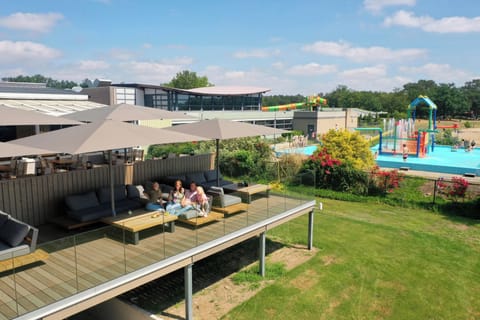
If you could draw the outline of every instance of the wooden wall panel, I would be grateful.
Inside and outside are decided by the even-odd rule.
[[[86,192],[110,185],[110,177],[108,165],[90,170],[79,170],[40,176],[30,176],[7,180],[0,180],[0,209],[25,222],[36,226],[47,223],[48,219],[64,214],[64,199],[67,195]],[[200,155],[136,162],[133,167],[133,184],[141,184],[148,180],[157,179],[163,176],[207,170],[211,169],[211,154]],[[124,184],[125,178],[125,166],[113,166],[114,184]]]

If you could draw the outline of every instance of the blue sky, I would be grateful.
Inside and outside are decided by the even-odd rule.
[[[180,70],[190,70],[206,76],[216,85],[230,85],[253,86],[271,88],[271,94],[313,94],[332,91],[340,84],[356,90],[390,91],[408,82],[415,82],[420,79],[431,79],[441,83],[454,83],[459,86],[475,78],[480,78],[479,64],[480,32],[480,0],[339,0],[255,1],[251,0],[225,1],[83,0],[71,1],[51,0],[3,0],[0,7],[0,77],[39,73],[57,79],[80,81],[84,79],[106,78],[116,82],[136,82],[154,84],[166,83]]]

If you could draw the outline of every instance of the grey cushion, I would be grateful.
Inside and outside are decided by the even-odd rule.
[[[0,211],[0,227],[9,219],[9,215],[6,213],[2,211]]]
[[[132,199],[140,198],[140,192],[136,185],[126,185],[127,198]],[[143,190],[143,185],[142,188]]]
[[[209,192],[210,190],[215,192],[221,195],[225,194],[224,193],[224,191],[222,187],[212,186],[211,188],[210,186]]]
[[[170,191],[174,189],[174,187],[166,184],[160,184],[160,187],[163,193],[168,193],[166,194],[170,193]]]
[[[226,207],[236,204],[241,203],[242,201],[242,199],[240,197],[231,195],[223,195],[223,206]]]
[[[83,194],[71,195],[70,195],[65,198],[65,202],[68,210],[75,211],[82,210],[98,206],[99,204],[96,194],[92,191],[93,192],[88,192]]]
[[[194,209],[191,209],[179,215],[180,218],[185,219],[190,219],[198,217],[198,211]]]
[[[13,247],[17,246],[22,243],[24,239],[27,235],[29,231],[29,226],[25,224],[15,220],[9,218],[0,228],[0,241],[1,241]]]
[[[209,170],[204,172],[204,175],[206,179],[206,181],[216,181],[217,177],[217,173],[215,168],[214,170]],[[219,178],[222,179],[222,176],[220,172],[219,174]]]
[[[91,221],[95,220],[99,220],[101,218],[111,216],[112,214],[111,208],[109,204],[107,205],[101,205],[96,207],[83,209],[84,210],[71,211],[67,211],[67,216],[81,222]]]
[[[190,173],[186,174],[186,181],[189,185],[192,181],[196,182],[197,185],[201,185],[203,183],[207,181],[203,172],[197,172],[193,173]]]
[[[105,187],[101,188],[97,191],[98,201],[102,204],[111,202],[111,191],[110,187]],[[114,187],[114,201],[118,201],[126,199],[126,189],[124,185],[117,185],[115,186]]]

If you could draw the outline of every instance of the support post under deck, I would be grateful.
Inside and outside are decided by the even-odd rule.
[[[192,270],[193,264],[190,264],[184,267],[184,272],[185,294],[185,319],[188,320],[192,320],[193,318],[193,310],[192,293],[193,289],[192,278]]]
[[[312,250],[313,246],[313,234],[314,216],[314,211],[313,209],[309,212],[308,229],[308,250]]]
[[[263,278],[265,275],[265,255],[266,249],[265,251],[266,241],[266,234],[267,233],[263,232],[259,235],[259,273]]]

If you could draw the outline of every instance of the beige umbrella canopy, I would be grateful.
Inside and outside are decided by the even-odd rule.
[[[289,131],[258,125],[222,119],[214,119],[210,120],[205,120],[193,123],[175,126],[170,128],[166,128],[165,130],[181,133],[194,134],[202,137],[216,140],[216,158],[217,180],[217,186],[219,183],[219,140],[266,135],[276,135],[289,132]]]
[[[192,135],[172,132],[165,129],[161,129],[135,125],[123,122],[110,120],[103,120],[82,125],[53,131],[11,141],[12,142],[21,145],[48,149],[63,153],[76,154],[132,147],[140,145],[163,144],[193,141],[203,140],[207,139]]]
[[[207,139],[196,136],[168,131],[164,129],[153,128],[135,125],[123,122],[110,120],[103,120],[82,125],[49,132],[12,141],[14,143],[31,147],[33,146],[71,154],[76,154],[109,150],[111,160],[111,150],[114,149],[133,147],[139,145],[164,144],[193,141],[206,140]],[[115,216],[113,182],[113,173],[110,160],[110,175],[112,212]]]
[[[193,117],[187,116],[180,112],[173,112],[155,108],[131,105],[132,104],[116,104],[118,105],[109,106],[81,111],[69,114],[64,117],[75,120],[88,122],[99,121],[106,119],[121,121],[150,120],[161,119],[194,119]]]
[[[77,125],[82,123],[77,121],[60,117],[52,116],[44,114],[34,111],[28,111],[4,106],[0,106],[0,126],[28,125]]]
[[[56,153],[50,150],[42,149],[20,145],[15,144],[7,142],[0,142],[0,158],[14,157],[18,156],[33,155],[39,155],[43,154]]]

